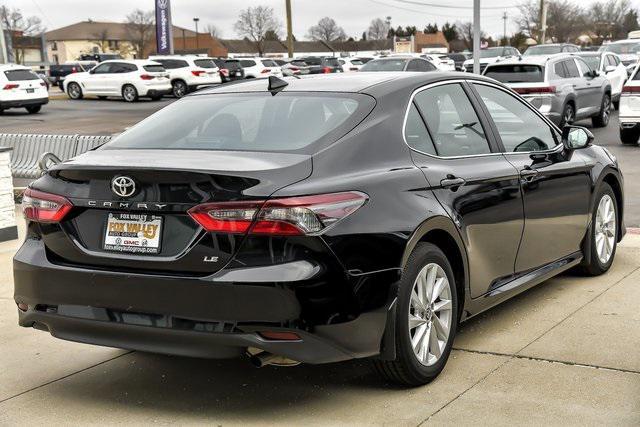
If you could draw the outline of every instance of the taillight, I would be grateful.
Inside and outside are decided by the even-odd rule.
[[[18,88],[20,86],[17,84],[6,84],[3,88],[3,90],[9,90]]]
[[[28,188],[23,193],[22,206],[22,210],[25,218],[32,221],[46,223],[53,223],[60,222],[72,208],[72,204],[65,198],[59,195],[51,194]]]
[[[219,70],[221,74],[225,76],[229,76],[229,70],[224,68]]]
[[[192,70],[191,72],[194,76],[198,77],[205,73],[205,71],[199,70]]]
[[[545,87],[522,87],[512,88],[516,93],[521,94],[545,94],[547,93],[552,94],[556,92],[556,87],[554,86],[547,86]]]
[[[365,194],[357,192],[344,192],[328,194],[285,198],[261,201],[209,203],[196,206],[188,211],[189,215],[206,230],[211,232],[232,233],[245,233],[267,235],[301,235],[318,233],[352,213],[364,204],[368,198]]]
[[[622,89],[622,94],[629,94],[640,93],[640,86],[629,86],[625,85]]]
[[[327,66],[323,67],[323,73],[331,73],[331,68],[329,67],[325,67]]]
[[[263,69],[262,69],[261,73],[264,74],[270,73],[271,71],[271,69],[267,68]]]
[[[71,72],[72,73],[77,73],[77,71],[76,67],[72,67]]]
[[[289,67],[290,70],[294,72],[299,71],[301,70],[297,67]]]
[[[154,76],[146,74],[143,74],[139,77],[143,80],[151,80],[155,78]]]

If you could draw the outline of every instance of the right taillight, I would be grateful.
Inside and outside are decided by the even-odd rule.
[[[632,86],[625,85],[622,89],[622,94],[633,94],[640,93],[640,86]]]
[[[28,188],[23,193],[22,204],[22,210],[26,219],[32,221],[46,223],[53,223],[60,222],[67,214],[71,210],[73,206],[67,199],[59,195],[51,194]]]
[[[189,210],[188,214],[206,230],[211,232],[232,233],[247,233],[265,235],[302,235],[318,233],[354,212],[364,204],[368,198],[365,194],[358,192],[343,192],[337,193],[275,199],[264,201],[210,203],[199,205]]]
[[[223,68],[219,70],[221,74],[225,76],[229,76],[229,70],[224,68]]]
[[[148,74],[143,74],[139,77],[143,80],[151,80],[155,78],[156,77]]]

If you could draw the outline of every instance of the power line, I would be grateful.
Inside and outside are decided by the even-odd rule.
[[[37,0],[32,0],[33,3],[40,13],[45,19],[52,27],[54,26],[52,21],[49,19],[48,15],[45,14],[39,5],[36,1]]]
[[[385,3],[381,1],[375,0],[367,0],[373,3],[396,9],[407,11],[439,18],[452,19],[456,19],[465,18],[458,15],[447,15],[435,14],[431,12],[428,12],[424,10],[419,10],[391,4]],[[494,14],[490,15],[482,15],[486,18],[489,18],[501,16],[503,14]]]
[[[473,9],[473,6],[463,6],[445,5],[415,1],[411,0],[392,0],[397,2],[415,5],[433,7],[451,9]],[[487,10],[492,9],[496,9],[503,10],[509,8],[518,8],[517,4],[510,6],[483,6],[482,9]]]

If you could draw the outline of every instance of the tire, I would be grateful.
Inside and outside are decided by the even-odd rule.
[[[79,100],[83,98],[83,93],[81,88],[79,84],[78,83],[72,82],[67,85],[67,94],[71,100]]]
[[[611,98],[609,93],[605,93],[601,102],[601,106],[600,111],[597,116],[592,117],[592,123],[594,127],[606,127],[609,123],[611,108]]]
[[[638,140],[640,136],[640,130],[634,127],[635,128],[620,128],[620,138],[623,145],[638,145]]]
[[[562,129],[565,125],[574,123],[575,118],[575,109],[573,105],[574,104],[568,103],[564,106],[560,121],[559,126]]]
[[[42,107],[41,105],[35,105],[37,106],[33,106],[25,107],[28,113],[30,114],[34,114],[39,113]]]
[[[619,225],[618,216],[618,208],[615,194],[610,186],[606,183],[602,183],[597,193],[593,210],[591,214],[591,225],[588,238],[591,239],[589,263],[581,266],[582,272],[591,276],[595,276],[600,275],[608,271],[614,260],[617,246],[617,241]],[[603,251],[598,249],[602,245],[609,245],[609,251]],[[610,218],[611,220],[603,223],[602,218]],[[604,214],[608,212],[608,215],[601,215],[601,211]]]
[[[452,268],[444,253],[435,245],[428,243],[419,243],[410,256],[398,285],[395,325],[395,346],[396,356],[395,360],[373,360],[374,368],[385,379],[406,386],[419,386],[429,383],[439,375],[448,359],[456,332],[458,320],[458,300]],[[432,300],[427,310],[419,309],[424,305],[413,302],[420,299],[419,294],[414,290],[420,283],[430,283],[431,274],[440,279],[447,278],[442,284],[447,285],[436,299],[435,306]],[[415,351],[412,343],[419,335],[429,340],[426,348],[418,343],[425,341],[418,339]],[[437,333],[445,330],[436,326],[439,321],[448,326],[448,334],[444,336]],[[424,278],[424,282],[418,280],[419,275]],[[430,310],[440,305],[441,309]],[[433,339],[439,341],[436,346]],[[413,321],[413,327],[408,326]]]
[[[139,98],[137,89],[132,85],[131,84],[127,84],[123,86],[122,91],[122,96],[125,102],[129,102],[129,103],[138,101]]]
[[[172,84],[172,93],[174,97],[179,98],[183,97],[189,92],[187,84],[184,81],[180,80],[175,80]]]

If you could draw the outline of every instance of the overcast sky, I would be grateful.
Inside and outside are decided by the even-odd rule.
[[[436,21],[440,25],[445,22],[471,21],[473,0],[292,0],[293,26],[294,35],[299,39],[305,38],[308,28],[324,16],[331,16],[351,36],[358,39],[373,18],[391,16],[393,27],[415,25],[421,30],[427,23]],[[27,15],[39,15],[47,29],[54,29],[90,18],[94,20],[123,21],[125,16],[135,8],[150,10],[154,5],[154,0],[0,0],[0,4],[19,8]],[[193,29],[193,17],[200,17],[200,30],[210,23],[215,25],[220,31],[223,38],[237,38],[233,25],[240,11],[249,6],[264,5],[272,7],[284,26],[285,18],[285,0],[172,0],[173,24]],[[506,11],[508,15],[507,33],[518,30],[512,19],[518,14],[515,6],[523,0],[481,0],[481,29],[492,36],[501,36],[503,31],[502,15]],[[429,3],[441,5],[441,7],[423,6],[418,3]],[[582,5],[591,3],[595,0],[581,0]],[[469,8],[448,8],[444,5]]]

